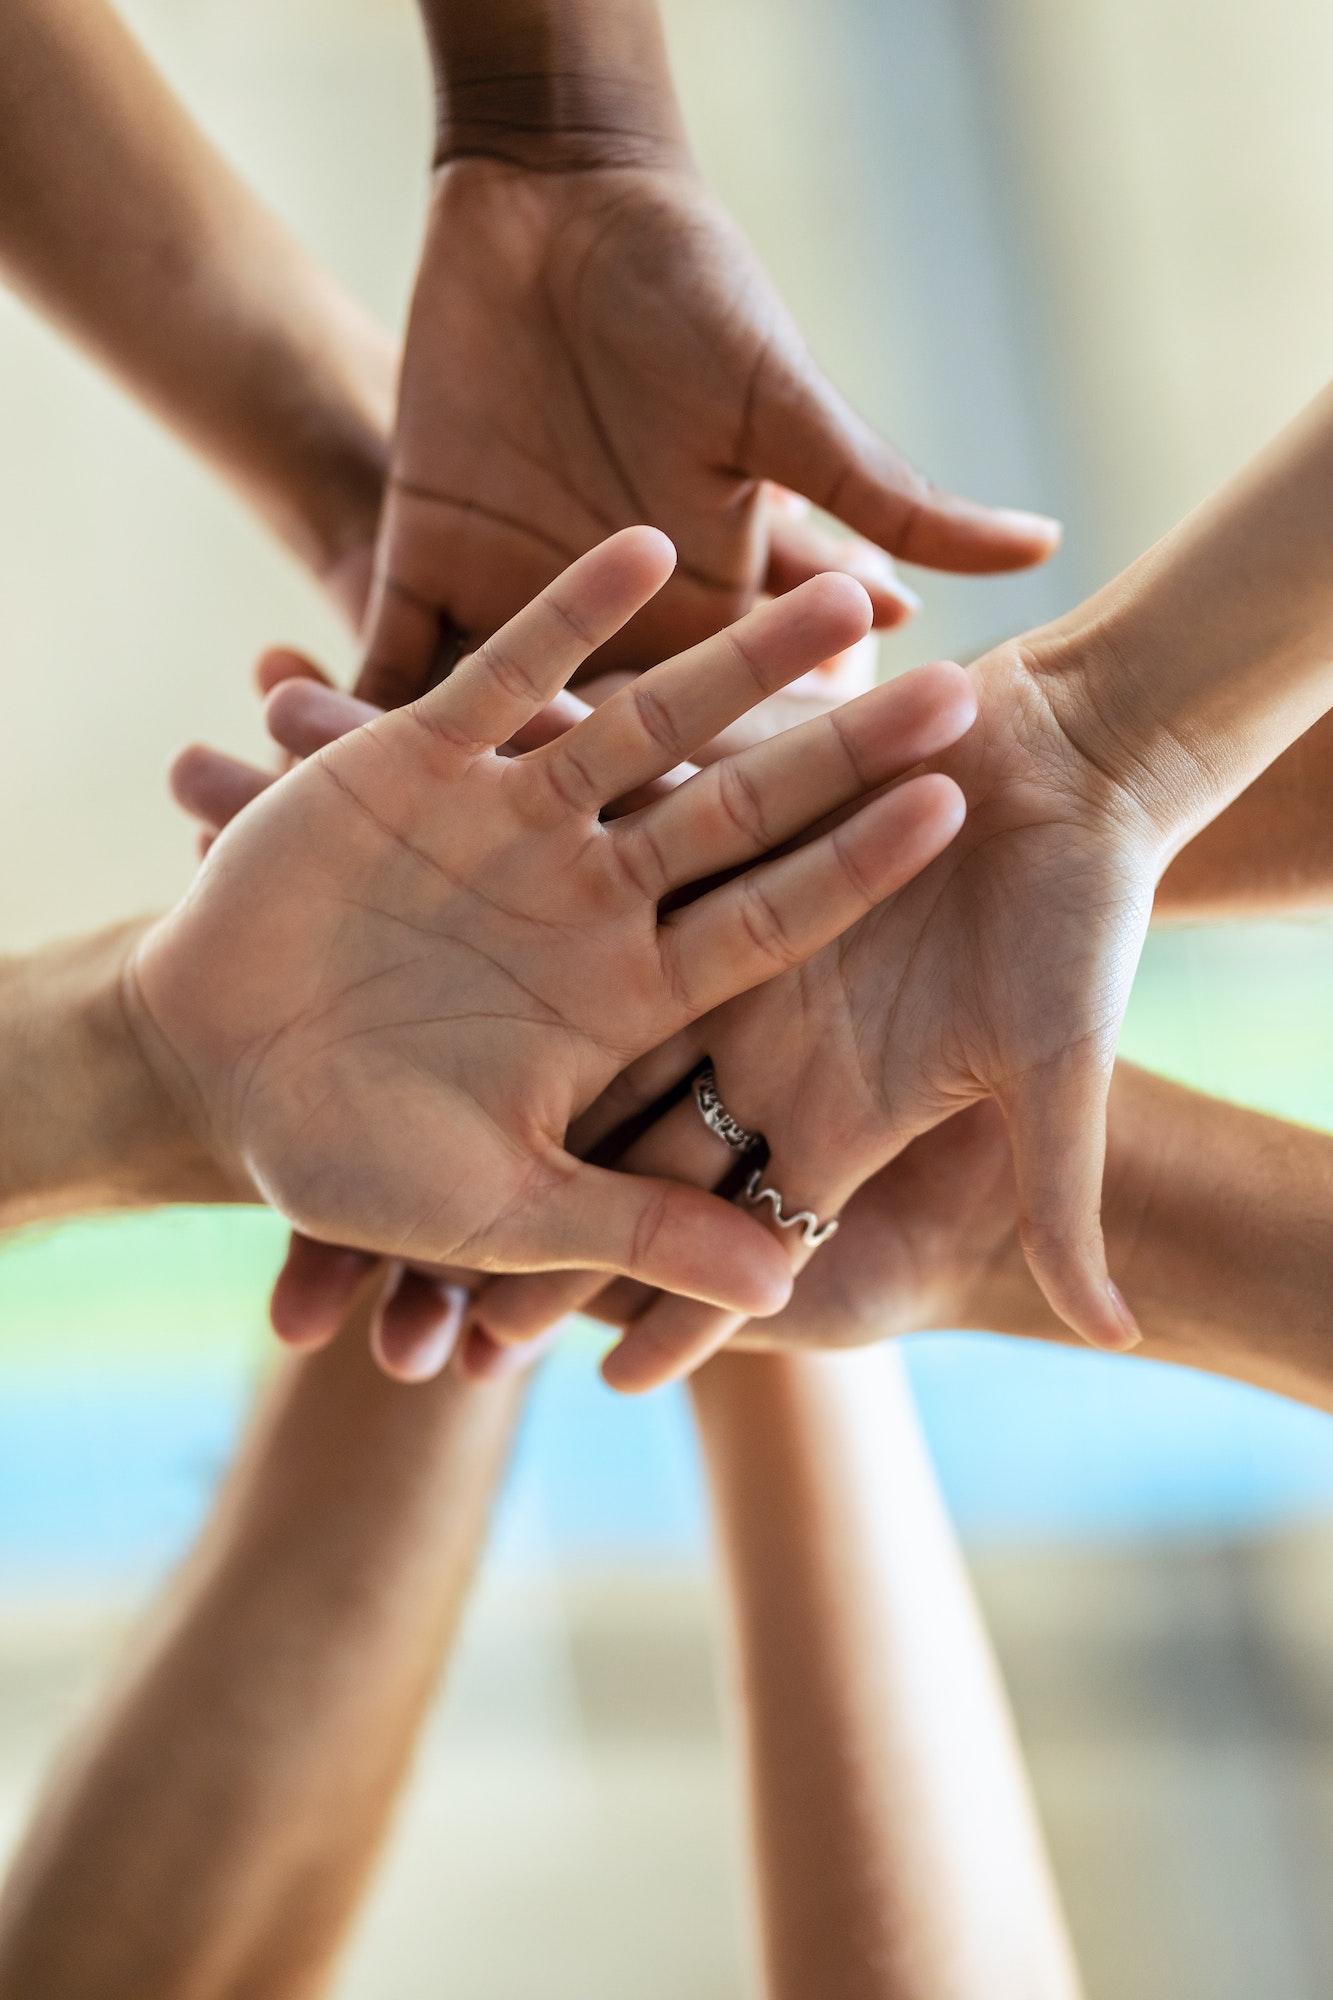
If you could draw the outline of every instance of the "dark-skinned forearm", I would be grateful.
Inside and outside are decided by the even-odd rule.
[[[339,566],[373,539],[393,406],[394,346],[264,206],[198,129],[117,15],[99,0],[12,0],[0,13],[0,271],[241,488],[308,565],[337,584]]]
[[[481,8],[469,0],[420,0],[436,74],[438,113],[437,162],[478,154],[537,169],[680,164],[688,157],[655,0],[500,0]]]

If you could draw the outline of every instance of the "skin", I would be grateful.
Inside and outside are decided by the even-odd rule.
[[[963,836],[904,892],[818,959],[711,1018],[631,1071],[570,1140],[585,1148],[711,1055],[727,1108],[771,1147],[766,1179],[792,1209],[836,1216],[861,1184],[925,1130],[978,1099],[994,1098],[1005,1115],[1017,1178],[1022,1242],[1034,1277],[1061,1320],[1101,1346],[1130,1347],[1139,1331],[1107,1269],[1099,1219],[1106,1100],[1116,1041],[1158,880],[1174,855],[1333,704],[1333,578],[1323,529],[1333,503],[1333,397],[1325,395],[1263,455],[1099,596],[1060,622],[989,654],[972,669],[979,722],[937,766],[957,781],[970,806]],[[686,1369],[735,1331],[736,1321],[666,1300],[642,1316],[607,1368],[617,1387],[640,1389]],[[687,1102],[628,1158],[633,1167],[714,1184],[723,1162],[701,1156],[698,1118]],[[488,1332],[514,1338],[519,1316],[499,1293],[480,1307]],[[548,1323],[554,1288],[544,1289],[523,1326]],[[784,1236],[795,1267],[809,1253]]]
[[[685,144],[653,0],[505,0],[481,10],[463,0],[422,0],[439,102],[434,187],[404,355],[401,393],[360,694],[386,708],[416,696],[438,661],[489,634],[568,562],[620,525],[649,520],[672,536],[681,557],[672,585],[599,656],[599,665],[643,668],[742,615],[762,589],[782,590],[829,566],[834,544],[798,516],[766,507],[764,481],[776,481],[811,498],[867,541],[839,558],[870,590],[878,622],[895,623],[911,608],[881,550],[945,569],[1002,571],[1044,560],[1059,539],[1053,522],[975,505],[938,492],[862,423],[824,380],[743,239],[701,185]]]
[[[270,213],[195,125],[114,11],[95,0],[8,0],[0,20],[0,276],[91,353],[240,491],[355,620],[365,605],[396,388],[397,346]]]
[[[1333,1411],[1333,1321],[1329,1275],[1333,1265],[1333,1138],[1220,1102],[1121,1063],[1111,1090],[1105,1202],[1111,1263],[1141,1301],[1142,1355],[1231,1377]],[[877,1341],[900,1332],[965,1327],[1067,1342],[1072,1338],[1032,1282],[1018,1238],[1016,1188],[1003,1121],[991,1104],[982,1103],[926,1135],[860,1191],[846,1211],[843,1230],[804,1270],[788,1308],[768,1324],[747,1329],[747,1340],[812,1348]]]
[[[784,684],[866,628],[869,606],[849,579],[822,578],[751,614],[742,626],[635,683],[555,742],[510,758],[494,750],[539,713],[594,644],[648,598],[670,570],[670,546],[652,530],[628,530],[588,556],[424,701],[359,729],[277,783],[217,841],[188,900],[136,947],[124,984],[128,1023],[146,1061],[206,1150],[312,1235],[400,1255],[498,1268],[563,1261],[584,1241],[611,1268],[673,1268],[687,1289],[746,1295],[761,1313],[781,1303],[789,1286],[764,1232],[731,1208],[673,1184],[656,1189],[579,1164],[562,1150],[564,1130],[628,1057],[737,986],[811,950],[922,864],[958,827],[957,791],[929,775],[889,790],[814,842],[662,915],[665,893],[743,864],[895,776],[968,724],[971,702],[959,671],[940,667],[906,693],[879,689],[848,709],[721,763],[638,811],[603,824],[601,807],[661,775],[770,687]]]
[[[725,1570],[748,1791],[766,2000],[1074,2000],[1080,1990],[1003,1691],[962,1559],[942,1505],[897,1356],[885,1351],[855,1355],[718,1355],[690,1379]]]
[[[371,1280],[343,1339],[321,1355],[289,1359],[268,1393],[199,1544],[148,1620],[116,1681],[63,1756],[28,1828],[0,1895],[0,1994],[7,2000],[232,2000],[240,1994],[298,2000],[324,1992],[381,1845],[461,1614],[525,1393],[518,1375],[478,1386],[452,1374],[412,1391],[391,1383],[372,1365],[363,1336],[380,1274]]]

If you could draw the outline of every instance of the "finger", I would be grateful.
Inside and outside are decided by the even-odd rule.
[[[630,1322],[620,1342],[604,1357],[600,1371],[608,1386],[624,1395],[640,1394],[691,1374],[747,1324],[747,1315],[730,1313],[684,1298],[663,1294],[652,1301],[643,1314]]]
[[[477,1381],[495,1380],[528,1372],[554,1345],[559,1333],[559,1326],[554,1326],[541,1338],[521,1347],[500,1345],[474,1324],[468,1328],[456,1353],[455,1366],[466,1379]]]
[[[915,671],[751,749],[711,765],[665,799],[615,826],[612,837],[627,855],[632,874],[657,901],[670,890],[734,867],[775,850],[813,825],[954,744],[975,721],[977,705],[973,684],[960,667],[941,662]]]
[[[319,1348],[332,1339],[345,1319],[358,1290],[379,1260],[367,1253],[324,1244],[293,1231],[285,1261],[274,1286],[269,1306],[272,1329],[285,1344],[302,1349]]]
[[[638,1119],[669,1094],[679,1090],[707,1053],[707,1021],[696,1019],[666,1042],[629,1065],[573,1124],[567,1136],[567,1148],[581,1158],[587,1158],[625,1124]]]
[[[1100,1216],[1106,1141],[1106,1108],[1112,1058],[1086,1044],[1027,1074],[1012,1093],[996,1091],[1008,1125],[1019,1197],[1020,1235],[1030,1271],[1056,1314],[1093,1346],[1121,1351],[1137,1345],[1142,1336],[1127,1305],[1108,1275]]]
[[[671,990],[684,996],[690,1012],[703,1013],[808,958],[910,880],[950,843],[962,824],[966,808],[959,788],[940,773],[912,779],[865,805],[835,829],[790,854],[760,866],[665,917],[657,930]]]
[[[611,1387],[633,1394],[688,1372],[724,1342],[749,1317],[683,1298],[662,1299],[640,1281],[621,1280],[616,1289],[629,1291],[648,1308],[645,1321],[635,1323],[626,1342],[609,1356],[602,1370]],[[606,1290],[604,1277],[594,1271],[503,1278],[484,1292],[474,1308],[478,1322],[497,1340],[505,1343],[539,1338],[563,1316],[593,1302]],[[705,1125],[692,1094],[675,1106],[627,1151],[618,1171],[625,1174],[668,1176],[701,1189],[714,1187],[733,1170],[738,1155]]]
[[[864,422],[813,367],[800,374],[779,358],[760,384],[752,406],[751,447],[745,471],[793,486],[854,531],[902,560],[944,570],[981,573],[1021,569],[1046,560],[1060,543],[1059,523],[1025,511],[987,507],[938,489]]]
[[[282,682],[292,679],[307,680],[327,686],[332,685],[328,675],[308,656],[294,648],[280,646],[267,649],[260,657],[255,668],[255,680],[261,696],[268,696]]]
[[[780,1309],[791,1293],[790,1265],[782,1249],[760,1223],[722,1200],[693,1187],[580,1164],[543,1204],[544,1232],[559,1243],[562,1264],[638,1278],[641,1282],[749,1315],[765,1316]]]
[[[592,711],[586,701],[566,690],[558,694],[528,722],[515,731],[506,747],[516,753],[537,749],[555,740],[584,719]]]
[[[605,1271],[575,1270],[502,1276],[486,1286],[473,1303],[473,1320],[491,1338],[502,1345],[523,1344],[536,1340],[569,1315],[579,1311],[607,1285]]]
[[[614,634],[661,589],[675,566],[675,551],[667,538],[654,528],[625,528],[577,560],[418,704],[422,716],[457,740],[476,747],[494,747],[506,742],[549,703],[583,661]]]
[[[907,622],[921,607],[921,599],[898,575],[890,556],[860,537],[837,536],[808,518],[777,516],[770,521],[768,564],[764,587],[773,596],[783,595],[817,574],[834,571],[850,576],[864,588],[871,602],[874,627],[887,630]]]
[[[437,608],[410,592],[380,569],[372,581],[366,626],[368,636],[366,654],[354,688],[355,695],[387,711],[417,699],[441,677],[435,672],[443,647],[448,647],[454,636],[448,621]],[[396,501],[392,488],[388,497],[381,532],[381,547],[392,533]]]
[[[264,720],[270,734],[279,745],[298,758],[307,758],[356,728],[378,718],[382,711],[355,697],[307,679],[290,678],[279,683],[265,701]]]
[[[385,1374],[404,1383],[420,1383],[434,1378],[447,1363],[462,1332],[470,1304],[470,1294],[465,1286],[407,1269],[380,1299],[371,1322],[370,1339],[372,1354]]]
[[[174,759],[167,775],[170,792],[177,805],[215,835],[273,782],[272,776],[205,746],[190,745]]]
[[[646,1309],[649,1304],[659,1295],[632,1280],[616,1278],[580,1308],[586,1318],[623,1330]]]
[[[642,675],[609,698],[580,727],[533,759],[561,796],[591,811],[671,771],[698,748],[770,694],[856,642],[869,629],[871,612],[865,592],[848,578],[828,574],[812,580],[784,598],[761,605],[726,631]]]

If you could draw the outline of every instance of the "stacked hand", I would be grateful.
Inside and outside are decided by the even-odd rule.
[[[619,526],[649,519],[672,536],[681,558],[670,584],[600,652],[599,665],[641,668],[707,636],[750,608],[760,591],[780,592],[819,572],[840,566],[865,583],[879,624],[898,623],[913,606],[882,551],[937,568],[974,572],[1013,569],[1045,559],[1059,538],[1055,524],[1027,514],[982,507],[938,491],[855,416],[822,376],[745,242],[687,165],[544,171],[472,156],[439,169],[405,348],[399,409],[370,616],[368,661],[357,691],[384,707],[419,694],[442,652],[466,650],[498,627],[575,556]],[[764,481],[779,481],[825,508],[869,541],[839,542],[766,494]]]
[[[1114,1048],[1168,836],[1133,790],[1079,748],[1077,732],[1060,720],[1025,649],[1013,646],[990,655],[972,671],[980,709],[976,726],[938,764],[960,784],[970,809],[961,835],[928,870],[823,953],[702,1020],[631,1069],[575,1128],[570,1143],[586,1149],[653,1105],[709,1055],[726,1108],[770,1147],[764,1179],[793,1208],[829,1217],[917,1136],[980,1098],[998,1099],[1013,1149],[1022,1241],[1036,1279],[1061,1317],[1096,1344],[1133,1345],[1134,1323],[1106,1273],[1099,1222],[1106,1097]],[[739,1320],[683,1300],[648,1300],[617,1289],[613,1315],[630,1330],[605,1367],[616,1386],[642,1389],[692,1366],[738,1329]],[[624,1167],[715,1186],[734,1161],[686,1097],[622,1156]],[[486,1332],[503,1341],[532,1338],[560,1315],[596,1298],[598,1281],[570,1274],[494,1284],[476,1309]],[[796,1268],[811,1254],[798,1231],[779,1235]],[[837,1238],[816,1255],[836,1260]]]
[[[426,1261],[495,1270],[579,1263],[619,1271],[748,1312],[773,1310],[790,1289],[785,1259],[755,1221],[691,1188],[582,1166],[563,1149],[568,1126],[631,1061],[742,985],[794,964],[911,876],[956,832],[962,804],[951,781],[926,775],[880,790],[967,728],[972,701],[957,669],[933,668],[712,766],[656,801],[605,824],[601,809],[663,775],[761,696],[856,641],[870,620],[864,594],[845,578],[819,578],[616,694],[565,734],[505,759],[492,747],[531,727],[576,665],[666,578],[671,554],[662,537],[641,529],[612,538],[413,709],[376,720],[281,781],[236,820],[210,854],[196,897],[140,952],[134,993],[145,1036],[168,1083],[208,1118],[210,1142],[309,1236]],[[811,822],[879,792],[831,831],[662,915],[661,900],[801,835]],[[255,910],[256,868],[282,850],[291,855],[280,900]],[[329,691],[298,682],[273,697],[290,708],[338,701]]]

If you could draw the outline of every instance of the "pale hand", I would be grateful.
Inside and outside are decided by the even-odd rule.
[[[670,574],[671,548],[652,530],[630,530],[594,552],[419,704],[360,729],[271,787],[219,839],[187,904],[147,937],[130,993],[150,1058],[211,1144],[307,1235],[392,1254],[494,1270],[588,1263],[759,1314],[776,1308],[790,1289],[786,1263],[757,1224],[693,1189],[605,1173],[572,1159],[562,1144],[570,1122],[629,1061],[732,993],[813,951],[907,878],[956,831],[962,803],[949,781],[919,777],[872,801],[828,834],[663,916],[664,896],[751,860],[902,773],[902,758],[882,727],[885,690],[782,739],[721,762],[653,804],[607,825],[600,810],[667,771],[760,698],[856,640],[870,622],[865,594],[844,578],[821,578],[636,683],[556,741],[508,759],[495,754]]]

